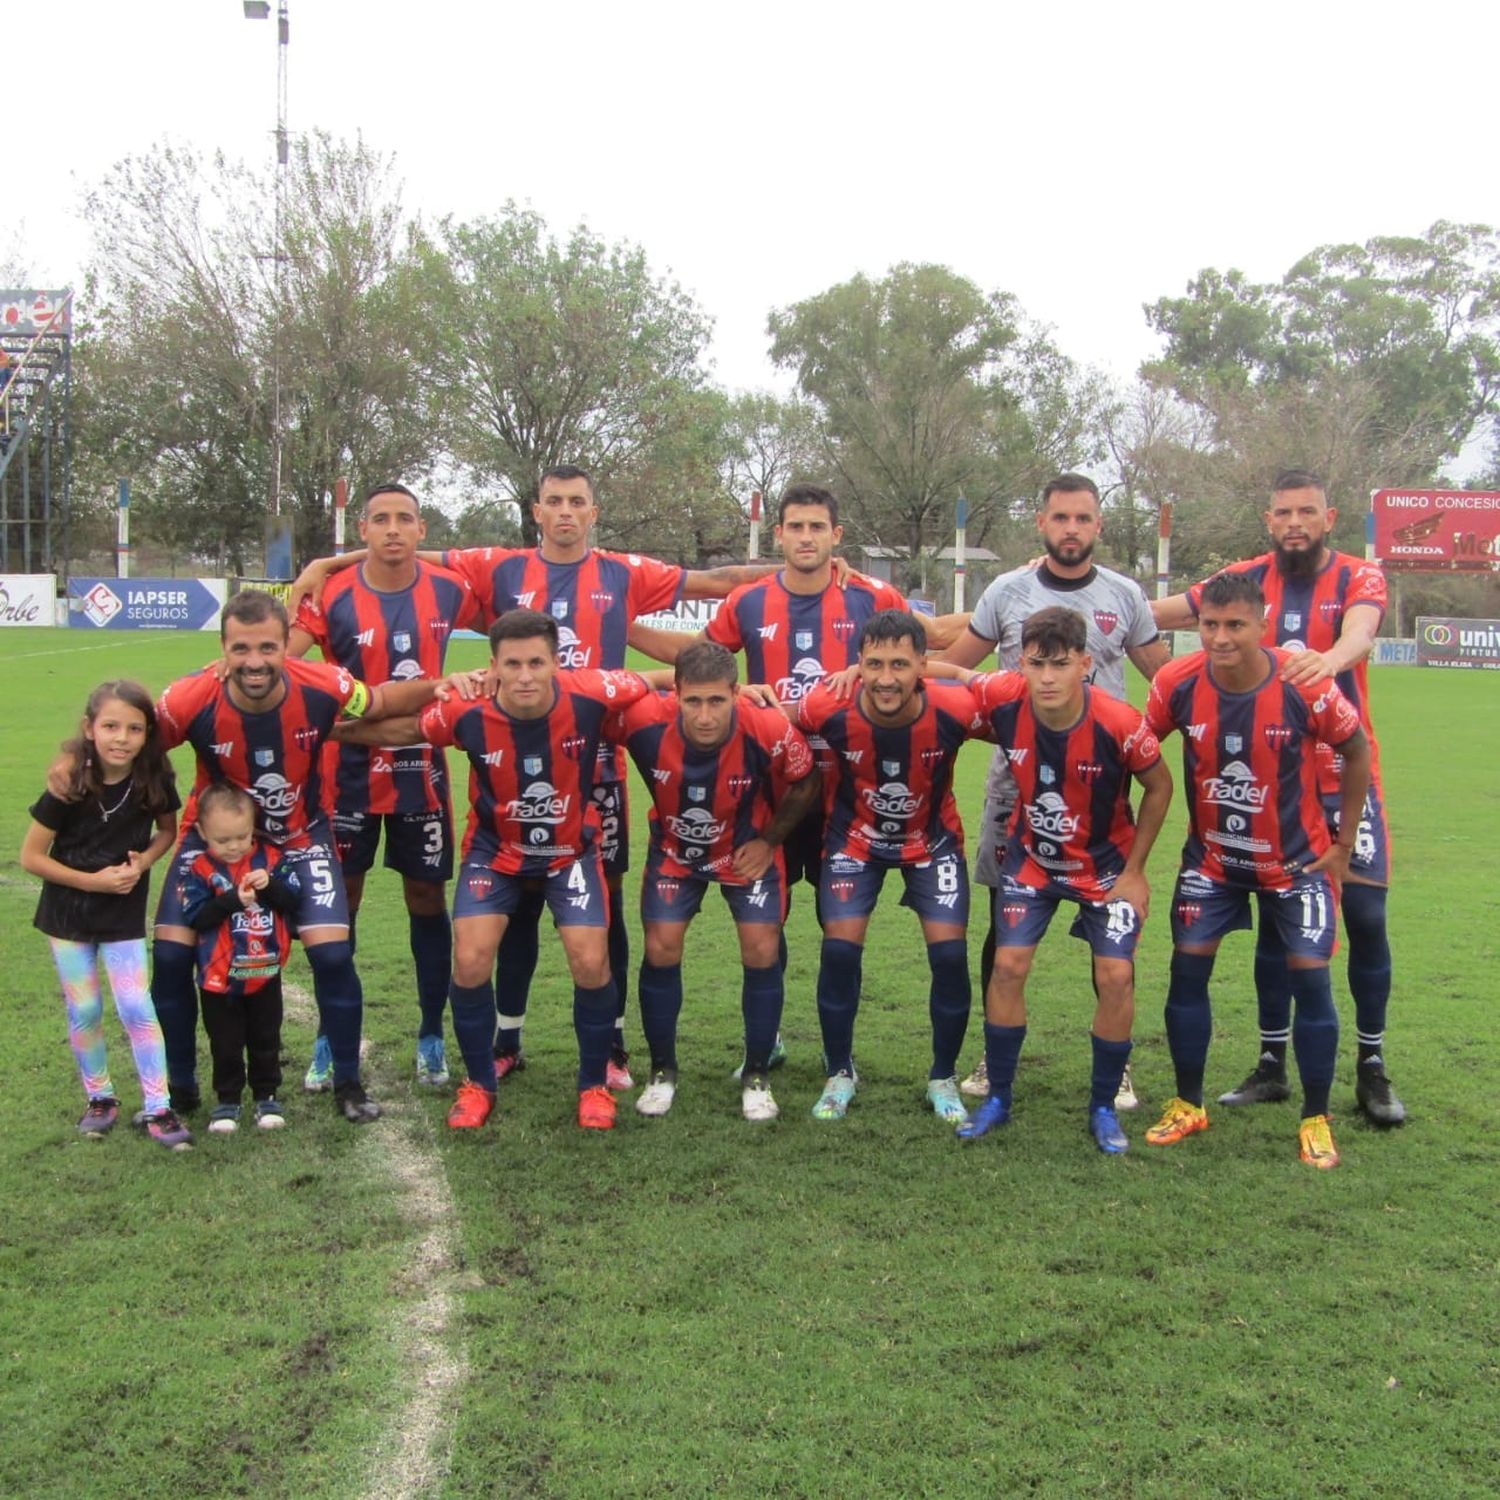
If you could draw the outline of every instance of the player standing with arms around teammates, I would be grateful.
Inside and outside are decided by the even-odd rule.
[[[1173,955],[1164,1022],[1178,1087],[1161,1120],[1145,1134],[1149,1145],[1171,1145],[1208,1126],[1202,1079],[1212,1030],[1208,984],[1223,935],[1250,927],[1250,897],[1256,896],[1260,925],[1274,924],[1285,950],[1296,1009],[1291,1038],[1304,1093],[1298,1143],[1302,1160],[1322,1169],[1338,1165],[1327,1102],[1336,1064],[1338,1021],[1328,976],[1336,929],[1336,892],[1350,859],[1358,819],[1369,785],[1371,753],[1356,711],[1329,677],[1310,684],[1285,680],[1288,653],[1262,645],[1266,606],[1257,580],[1243,574],[1223,574],[1206,583],[1199,598],[1199,628],[1204,650],[1173,661],[1156,675],[1148,700],[1145,721],[1159,738],[1180,731],[1190,825],[1172,908]],[[1343,758],[1341,832],[1331,839],[1318,789],[1318,744],[1338,750]]]
[[[1170,657],[1140,583],[1126,575],[1098,566],[1092,558],[1104,526],[1098,487],[1085,475],[1063,472],[1044,485],[1036,524],[1045,550],[1040,565],[1017,568],[994,579],[981,596],[964,634],[936,658],[975,668],[993,651],[1000,669],[1014,672],[1020,665],[1023,623],[1039,610],[1060,605],[1078,611],[1086,622],[1088,651],[1093,663],[1088,683],[1120,701],[1126,698],[1125,663],[1127,657],[1148,681]],[[1017,799],[1017,785],[1002,747],[997,747],[991,760],[974,863],[974,880],[993,892],[1000,887],[1000,868]],[[987,994],[995,958],[997,931],[992,900],[981,958],[981,988]],[[983,1097],[989,1090],[983,1059],[961,1086],[963,1093]],[[1118,1109],[1135,1109],[1137,1101],[1127,1066],[1116,1103]]]
[[[718,884],[735,920],[742,961],[742,1010],[745,1045],[741,1104],[745,1119],[766,1122],[780,1113],[766,1081],[784,1002],[784,976],[778,954],[787,892],[782,844],[822,794],[808,742],[778,708],[757,706],[739,691],[735,657],[722,645],[697,640],[677,655],[674,694],[644,698],[613,718],[606,732],[623,742],[653,795],[650,841],[641,894],[646,950],[639,977],[642,1026],[652,1056],[649,1083],[635,1102],[638,1113],[663,1116],[671,1109],[677,1086],[676,1026],[683,1001],[682,962],[686,933],[710,884]]]
[[[636,615],[671,607],[681,599],[722,598],[735,586],[768,572],[768,565],[691,570],[632,553],[605,552],[591,547],[591,534],[600,514],[591,477],[580,466],[558,465],[543,471],[531,513],[542,539],[538,548],[473,548],[417,555],[422,561],[445,564],[469,583],[481,608],[483,628],[513,608],[535,609],[554,618],[559,634],[558,665],[563,669],[622,670],[626,661],[627,631]],[[609,1068],[610,1088],[631,1088],[623,1025],[628,982],[629,943],[620,889],[630,859],[624,763],[615,749],[605,747],[592,795],[599,812],[604,865],[612,896],[608,939],[618,1007]],[[527,891],[507,925],[498,960],[497,992],[505,997],[506,1011],[499,1015],[495,1051],[500,1080],[524,1067],[521,1034],[539,951],[540,891]],[[328,574],[363,558],[357,553],[309,564],[296,586],[319,590]]]
[[[975,1139],[1010,1120],[1012,1083],[1026,1032],[1025,986],[1036,950],[1062,900],[1077,906],[1071,932],[1090,944],[1096,1005],[1091,1034],[1093,1065],[1086,1121],[1096,1143],[1107,1154],[1122,1154],[1129,1146],[1116,1114],[1116,1100],[1129,1058],[1134,1014],[1134,954],[1150,904],[1145,864],[1171,801],[1172,783],[1157,741],[1136,710],[1089,685],[1093,670],[1085,618],[1074,609],[1051,605],[1030,616],[1021,630],[1021,671],[974,678],[970,689],[1013,773],[1018,799],[999,872],[1001,887],[995,892],[997,951],[985,998],[985,1048],[988,1095],[958,1136]],[[1138,822],[1128,801],[1132,776],[1144,790]]]
[[[336,785],[333,832],[350,908],[350,945],[353,952],[364,886],[384,830],[386,866],[402,876],[419,1010],[416,1044],[417,1082],[434,1088],[448,1083],[442,1021],[450,982],[452,937],[444,888],[453,868],[452,810],[445,756],[424,745],[366,747],[328,743],[323,773]],[[289,654],[300,658],[315,644],[325,659],[370,683],[442,678],[451,631],[476,624],[480,610],[467,583],[455,574],[419,560],[416,552],[427,530],[417,498],[401,484],[381,484],[367,494],[358,528],[368,550],[363,564],[335,573],[318,597],[302,596],[290,633]],[[332,1085],[332,1060],[326,1038],[320,1036],[303,1085],[314,1092]]]
[[[969,898],[962,829],[951,787],[954,760],[964,741],[985,731],[970,689],[957,683],[925,681],[926,633],[912,614],[884,609],[863,622],[857,640],[860,687],[851,701],[825,684],[800,701],[798,722],[809,736],[821,735],[834,761],[819,891],[824,926],[816,997],[828,1080],[813,1110],[814,1119],[842,1120],[857,1089],[852,1040],[860,996],[864,940],[887,871],[899,868],[906,889],[901,902],[914,910],[921,921],[930,972],[929,1003],[933,1057],[926,1100],[941,1120],[956,1124],[968,1120],[953,1071],[967,1026],[972,999],[966,940]]]
[[[1265,518],[1273,550],[1225,570],[1255,578],[1267,599],[1265,643],[1290,653],[1284,680],[1305,684],[1332,675],[1359,714],[1371,755],[1370,787],[1358,820],[1340,902],[1348,943],[1347,983],[1355,1006],[1357,1042],[1356,1102],[1374,1124],[1401,1125],[1406,1113],[1384,1070],[1384,1036],[1393,965],[1386,926],[1391,845],[1370,708],[1367,660],[1386,607],[1386,582],[1379,564],[1334,549],[1328,544],[1338,511],[1328,504],[1324,482],[1308,470],[1290,469],[1277,476]],[[1292,1001],[1285,956],[1274,931],[1263,924],[1258,933],[1255,966],[1262,1054],[1241,1086],[1219,1097],[1223,1104],[1274,1102],[1290,1097],[1285,1064]],[[1341,826],[1340,761],[1332,751],[1319,749],[1319,790],[1332,834]],[[1187,628],[1199,609],[1203,584],[1152,605],[1163,628]]]
[[[370,687],[336,666],[287,658],[288,620],[284,607],[269,594],[247,589],[230,598],[221,612],[222,663],[176,681],[165,689],[156,708],[164,746],[190,743],[197,756],[196,792],[221,779],[245,789],[257,803],[256,832],[282,849],[299,882],[302,898],[292,920],[312,972],[321,1028],[333,1051],[335,1108],[352,1124],[368,1123],[380,1114],[360,1082],[359,1053],[363,996],[349,941],[346,897],[328,822],[322,766],[322,748],[340,718],[412,712],[433,697],[434,683],[417,681]],[[182,913],[182,881],[205,843],[192,825],[191,802],[171,879],[165,882],[156,916],[152,992],[165,1037],[172,1092],[182,1110],[199,1106],[196,1066],[197,995],[194,984],[196,935]]]
[[[496,999],[491,975],[502,936],[528,885],[539,885],[559,933],[574,979],[574,1024],[579,1046],[578,1122],[585,1129],[613,1129],[617,1106],[605,1083],[615,1019],[615,997],[607,949],[608,895],[598,843],[599,816],[590,796],[605,718],[652,692],[644,678],[632,672],[558,671],[558,627],[554,616],[514,609],[490,626],[494,697],[433,703],[418,718],[398,719],[386,732],[464,750],[471,764],[470,809],[454,906],[454,962],[450,997],[454,1029],[468,1074],[447,1119],[452,1128],[479,1128],[489,1117],[495,1105],[496,1073],[493,1046]],[[339,737],[368,744],[387,726],[352,724]]]
[[[173,847],[179,803],[173,772],[161,742],[149,693],[137,683],[120,679],[99,685],[88,698],[77,736],[63,744],[61,760],[49,772],[49,787],[34,805],[20,855],[21,868],[44,882],[33,925],[47,936],[64,993],[70,1041],[88,1103],[78,1129],[88,1139],[101,1139],[118,1120],[119,1102],[108,1069],[99,968],[103,964],[120,1018],[126,1029],[145,1100],[141,1120],[153,1139],[172,1150],[189,1148],[192,1136],[170,1108],[163,1038],[147,984],[145,926],[150,867]],[[62,786],[55,792],[51,781],[61,770]]]
[[[301,904],[300,882],[277,846],[255,836],[255,801],[241,788],[218,781],[198,793],[196,826],[205,846],[182,876],[182,914],[198,936],[197,963],[201,1011],[212,1057],[212,1084],[217,1101],[207,1128],[216,1135],[238,1130],[242,1096],[248,1077],[258,1129],[280,1129],[286,1121],[276,1095],[281,1083],[282,972],[290,952],[291,937],[287,919]]]

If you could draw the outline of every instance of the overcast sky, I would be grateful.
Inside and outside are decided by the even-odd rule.
[[[427,218],[483,215],[510,198],[538,209],[559,232],[582,219],[605,238],[640,242],[656,269],[676,277],[715,320],[714,375],[733,389],[781,385],[766,357],[766,313],[862,271],[877,276],[899,260],[944,262],[989,290],[1011,291],[1073,357],[1126,379],[1155,348],[1140,305],[1179,292],[1200,268],[1237,266],[1258,280],[1279,277],[1303,252],[1324,243],[1421,232],[1438,218],[1491,222],[1499,218],[1487,89],[1500,48],[1500,5],[1436,0],[1399,10],[1366,4],[1151,4],[991,5],[665,4],[484,5],[440,0],[290,0],[290,127],[364,138],[395,157],[407,207]],[[28,25],[17,6],[6,13],[3,97],[9,118],[0,260],[19,259],[42,287],[75,283],[89,248],[77,212],[82,191],[120,157],[169,137],[269,165],[275,112],[275,22],[245,20],[240,0],[51,0]]]

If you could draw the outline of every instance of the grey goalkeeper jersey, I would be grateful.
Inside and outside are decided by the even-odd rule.
[[[1079,581],[1055,577],[1044,562],[1039,568],[1019,568],[996,578],[986,589],[977,604],[969,628],[984,639],[994,641],[1000,669],[1018,670],[1023,622],[1043,607],[1058,606],[1075,610],[1085,618],[1093,667],[1089,681],[1111,696],[1124,700],[1126,650],[1151,643],[1159,636],[1145,592],[1136,580],[1114,571],[1097,567]],[[987,779],[985,799],[1009,804],[1014,802],[1014,786],[1003,751],[996,749]]]

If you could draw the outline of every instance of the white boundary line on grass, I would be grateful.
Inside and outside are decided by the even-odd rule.
[[[6,662],[55,656],[62,654],[77,654],[117,648],[131,644],[140,645],[140,640],[135,636],[127,636],[120,640],[86,646],[79,646],[42,651],[6,653],[4,658]]]
[[[451,1464],[453,1396],[468,1379],[468,1360],[458,1329],[459,1254],[456,1211],[443,1164],[426,1117],[407,1096],[400,1094],[381,1098],[382,1119],[391,1124],[361,1127],[355,1151],[393,1181],[401,1206],[417,1237],[406,1271],[397,1280],[398,1305],[393,1325],[406,1400],[370,1450],[361,1493],[383,1500],[410,1500],[439,1490]],[[316,1001],[301,985],[284,984],[287,1016],[300,1023],[316,1025]]]

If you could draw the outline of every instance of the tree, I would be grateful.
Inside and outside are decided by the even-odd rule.
[[[282,506],[294,515],[298,553],[327,550],[329,497],[336,477],[348,475],[356,491],[389,476],[419,479],[436,459],[439,445],[409,348],[416,315],[403,301],[397,271],[405,257],[399,201],[386,161],[361,143],[339,143],[319,132],[294,143],[279,242],[270,185],[244,166],[168,145],[118,164],[85,201],[96,245],[86,284],[91,317],[79,341],[80,386],[88,393],[88,421],[77,425],[81,461],[128,474],[139,496],[141,530],[175,557],[211,557],[236,572],[258,567],[262,530],[272,494],[276,371],[281,370]]]
[[[426,378],[441,397],[444,429],[452,454],[482,481],[498,482],[519,505],[527,543],[536,541],[530,510],[542,472],[556,463],[575,463],[591,471],[601,495],[601,534],[619,542],[659,519],[665,502],[677,503],[670,489],[643,496],[637,481],[648,471],[662,472],[662,456],[684,442],[704,414],[698,399],[706,385],[700,365],[710,323],[684,291],[654,274],[638,246],[608,245],[581,225],[560,243],[537,214],[509,203],[499,217],[466,224],[444,220],[436,240],[423,242],[419,295],[430,316],[424,361]]]
[[[960,494],[970,501],[970,538],[977,543],[1006,526],[1018,494],[1031,494],[1047,469],[1081,462],[1090,450],[1096,383],[1083,380],[1042,330],[1030,327],[1011,295],[985,292],[944,266],[902,263],[877,283],[861,276],[770,315],[771,355],[778,365],[795,371],[800,391],[818,413],[823,461],[841,491],[855,539],[901,547],[919,568],[926,548],[946,542]]]
[[[1186,532],[1173,551],[1197,570],[1264,537],[1258,521],[1276,471],[1292,465],[1318,470],[1343,508],[1336,540],[1345,547],[1360,550],[1365,496],[1376,487],[1435,483],[1473,434],[1492,424],[1500,397],[1500,238],[1486,226],[1438,222],[1421,238],[1376,237],[1363,245],[1321,246],[1298,261],[1278,284],[1254,284],[1237,271],[1207,270],[1189,284],[1186,297],[1161,299],[1146,309],[1148,323],[1167,340],[1163,356],[1142,368],[1144,381],[1194,415],[1190,446],[1170,435],[1135,444],[1135,462],[1166,486],[1154,498],[1177,500]],[[1199,559],[1194,527],[1206,545]]]

